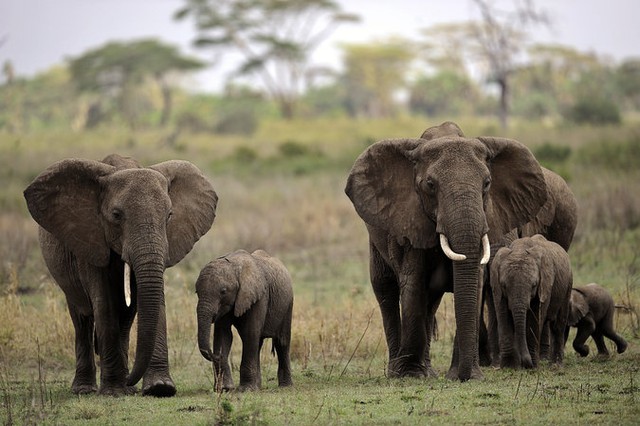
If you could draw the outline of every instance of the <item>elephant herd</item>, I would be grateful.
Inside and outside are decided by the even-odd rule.
[[[595,284],[574,288],[568,251],[577,222],[577,203],[565,181],[554,173],[541,167],[529,149],[515,140],[493,137],[466,138],[456,123],[448,122],[426,130],[418,139],[386,139],[369,146],[355,161],[347,180],[345,191],[366,226],[369,237],[371,283],[380,308],[388,351],[388,376],[430,377],[437,374],[431,365],[430,347],[437,309],[445,292],[453,292],[456,329],[452,360],[446,377],[463,381],[482,377],[480,365],[533,368],[544,358],[561,364],[569,325],[579,328],[573,347],[582,357],[589,353],[585,341],[592,334],[600,354],[608,355],[603,336],[613,339],[620,354],[628,345],[613,329],[613,301],[607,291]],[[164,269],[179,262],[214,222],[218,198],[211,184],[191,162],[174,160],[143,168],[136,160],[113,154],[102,160],[66,159],[49,166],[23,191],[29,211],[40,227],[39,239],[46,266],[65,295],[75,331],[76,370],[72,385],[73,393],[132,394],[141,378],[143,395],[172,396],[177,392],[169,371],[164,292]],[[243,343],[239,390],[261,388],[259,353],[265,338],[272,338],[278,359],[278,385],[292,385],[289,352],[293,298],[291,278],[284,264],[261,249],[251,253],[239,250],[208,262],[197,279],[198,344],[203,357],[213,362],[218,389],[234,389],[228,358],[232,340],[231,325],[237,329]],[[138,316],[137,351],[130,371],[128,359],[129,335],[136,312]],[[100,358],[100,388],[96,384],[95,352]],[[209,341],[213,323],[213,350]]]

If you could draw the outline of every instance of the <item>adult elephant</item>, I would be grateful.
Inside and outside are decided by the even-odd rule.
[[[194,165],[185,161],[167,161],[144,169],[133,159],[112,155],[101,162],[74,158],[56,162],[40,174],[24,191],[29,211],[40,227],[40,243],[44,259],[54,279],[64,292],[76,334],[76,371],[72,386],[73,392],[80,394],[97,391],[94,351],[100,356],[101,378],[99,393],[113,395],[131,394],[143,374],[143,394],[158,396],[173,396],[177,390],[169,372],[163,276],[165,268],[176,264],[189,252],[197,240],[211,228],[215,215],[217,196],[210,183]],[[135,362],[128,375],[128,350],[130,327],[138,311],[138,333]]]
[[[435,313],[445,291],[454,291],[456,335],[452,364],[446,377],[464,380],[483,377],[478,362],[478,307],[482,265],[489,261],[490,241],[499,240],[508,232],[532,220],[546,200],[547,193],[542,170],[532,154],[525,146],[514,140],[492,137],[466,138],[456,123],[446,122],[439,126],[427,129],[419,139],[396,139],[377,142],[362,153],[355,162],[348,179],[345,191],[368,228],[370,247],[370,273],[373,289],[380,307],[389,354],[388,372],[390,376],[423,376],[436,375],[430,364],[429,348]]]

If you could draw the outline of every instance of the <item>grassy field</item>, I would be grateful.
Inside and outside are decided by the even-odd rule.
[[[606,361],[577,358],[568,345],[564,369],[546,367],[527,372],[484,369],[485,380],[464,384],[443,379],[399,380],[385,378],[386,349],[380,316],[368,279],[367,233],[343,191],[347,173],[356,156],[372,141],[389,137],[416,137],[428,126],[440,123],[417,117],[383,121],[318,120],[264,123],[253,137],[180,134],[177,138],[168,131],[130,133],[112,128],[88,134],[65,132],[22,135],[0,134],[0,347],[0,419],[7,424],[442,424],[635,424],[640,413],[640,317],[640,124],[631,122],[622,127],[569,127],[517,122],[505,135],[526,143],[544,164],[565,176],[580,202],[580,220],[571,253],[576,285],[597,282],[609,289],[620,308],[616,315],[617,328],[631,344],[627,352]],[[117,399],[94,396],[77,397],[69,391],[74,367],[74,335],[63,295],[48,275],[37,244],[37,227],[27,214],[21,191],[37,174],[54,161],[67,157],[101,158],[112,152],[133,156],[146,165],[174,158],[191,160],[208,175],[220,198],[218,214],[212,229],[180,264],[166,271],[166,288],[170,360],[178,391],[177,397],[163,400],[137,396]],[[263,248],[282,259],[293,275],[295,295],[292,353],[294,388],[278,390],[276,376],[277,363],[268,350],[262,351],[263,391],[243,394],[215,394],[211,368],[197,350],[194,283],[199,271],[210,259],[238,248]],[[449,364],[454,330],[452,297],[447,295],[439,311],[440,337],[432,346],[434,367],[443,375]],[[458,121],[468,135],[501,134],[490,121],[471,119]],[[240,346],[237,338],[231,358],[237,382]]]

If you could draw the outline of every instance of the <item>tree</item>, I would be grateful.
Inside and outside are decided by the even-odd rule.
[[[411,87],[409,102],[410,109],[414,112],[424,113],[431,116],[435,115],[473,113],[474,107],[480,97],[476,86],[473,81],[462,73],[443,70],[431,76],[424,76],[417,80]]]
[[[135,126],[138,113],[137,103],[142,99],[134,92],[146,79],[153,79],[160,89],[162,96],[162,106],[159,124],[164,125],[168,122],[172,107],[172,98],[170,84],[168,80],[171,72],[182,72],[195,70],[204,67],[203,63],[198,60],[182,56],[174,46],[167,45],[153,39],[145,39],[127,43],[113,42],[89,51],[70,61],[70,68],[73,80],[80,91],[98,93],[102,98],[115,100],[119,110],[126,118],[131,127]]]
[[[329,0],[185,0],[185,6],[176,12],[175,18],[181,20],[190,17],[194,20],[198,36],[194,42],[197,47],[214,49],[219,53],[225,51],[239,55],[241,59],[232,76],[257,76],[268,94],[278,105],[283,117],[290,118],[295,115],[295,104],[302,91],[307,73],[311,70],[310,59],[313,52],[339,24],[359,20],[355,15],[344,13],[337,2]]]
[[[526,39],[525,30],[532,25],[547,24],[548,19],[544,12],[537,10],[534,6],[532,0],[517,1],[515,9],[511,11],[504,11],[499,9],[489,0],[473,0],[480,12],[481,20],[470,27],[472,36],[479,56],[486,64],[489,74],[488,80],[494,82],[498,85],[500,102],[499,115],[501,126],[506,129],[509,111],[509,100],[510,78],[516,67],[516,56],[520,53]]]
[[[405,86],[408,67],[414,56],[411,46],[405,40],[391,40],[389,41],[366,44],[349,44],[343,46],[345,71],[343,81],[346,90],[347,106],[351,114],[372,117],[388,117],[394,113],[394,95]]]

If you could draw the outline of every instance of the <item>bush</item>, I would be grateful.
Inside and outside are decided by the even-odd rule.
[[[575,104],[566,111],[564,115],[566,120],[579,124],[591,123],[592,124],[616,124],[621,122],[621,115],[619,109],[616,104],[611,101],[604,98],[596,98],[582,99],[578,100]]]
[[[298,157],[310,154],[311,149],[307,146],[302,144],[295,141],[286,141],[278,146],[279,151],[282,156],[287,158]]]
[[[602,140],[589,143],[581,147],[578,153],[578,161],[585,166],[596,166],[621,171],[632,171],[640,169],[640,133],[636,133],[621,141],[616,141]]]
[[[238,107],[226,112],[220,117],[215,126],[214,131],[219,134],[251,135],[255,132],[258,126],[258,119],[255,112],[250,108],[242,108]]]

